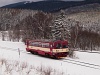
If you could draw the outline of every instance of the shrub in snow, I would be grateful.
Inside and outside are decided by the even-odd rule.
[[[70,49],[69,52],[69,57],[74,58],[75,58],[75,53],[73,49]]]
[[[11,61],[4,59],[0,59],[0,70],[2,71],[0,75],[2,74],[3,75],[34,75],[32,74],[37,75],[63,75],[64,73],[63,72],[59,72],[56,70],[50,67],[46,67],[42,65],[38,67],[35,67],[32,65],[27,64],[29,63],[16,61]]]

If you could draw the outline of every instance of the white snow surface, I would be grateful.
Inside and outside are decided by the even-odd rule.
[[[77,58],[72,59],[72,58],[67,57],[63,59],[59,60],[57,60],[49,58],[43,57],[38,55],[34,55],[28,52],[27,53],[25,47],[26,49],[26,47],[24,43],[22,42],[14,42],[4,41],[0,41],[0,59],[7,59],[9,61],[14,61],[25,62],[29,64],[27,65],[32,65],[36,67],[40,67],[41,65],[45,67],[51,67],[52,69],[56,69],[58,71],[63,73],[63,75],[100,75],[100,59],[100,54],[94,53],[78,52],[76,50],[75,54]],[[63,62],[67,60],[64,59],[69,59],[82,62],[88,63],[92,64],[99,65],[99,66],[94,66],[97,68],[99,68],[99,69],[96,69],[88,67],[75,64],[68,62]],[[7,74],[3,73],[5,72],[3,67],[0,66],[0,75],[9,75],[11,74],[5,73]],[[16,71],[13,70],[13,71],[12,75],[25,75],[25,73],[21,74],[20,72],[20,74]],[[40,73],[36,73],[36,71],[33,72],[27,75],[40,75]],[[18,50],[18,48],[20,51],[20,56]],[[86,65],[89,66],[95,67],[91,65]],[[75,62],[76,63],[80,64],[81,63]],[[84,65],[86,64],[81,64]],[[51,74],[54,75],[56,74]]]

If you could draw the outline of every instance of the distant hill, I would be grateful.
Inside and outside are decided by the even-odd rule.
[[[11,8],[24,9],[28,9],[37,10],[41,10],[45,12],[55,12],[59,11],[63,9],[68,9],[66,8],[72,7],[84,5],[93,3],[94,2],[84,1],[61,1],[57,0],[59,1],[40,1],[36,2],[28,1],[21,2],[8,5],[1,7],[2,8]]]

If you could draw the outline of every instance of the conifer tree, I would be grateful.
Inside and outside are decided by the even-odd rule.
[[[58,40],[58,39],[62,39],[62,40],[66,39],[67,33],[66,34],[67,29],[65,19],[64,21],[65,17],[64,11],[61,11],[60,15],[57,17],[56,18],[54,21],[54,24],[52,28],[52,33],[53,39]]]

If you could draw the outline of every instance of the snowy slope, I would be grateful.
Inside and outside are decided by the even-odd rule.
[[[0,59],[4,58],[11,61],[27,62],[29,64],[27,65],[32,65],[36,67],[40,67],[41,65],[47,67],[51,67],[53,69],[57,69],[55,70],[59,71],[63,73],[63,75],[100,75],[100,66],[95,66],[95,67],[96,68],[85,67],[88,66],[94,67],[94,66],[91,65],[81,66],[86,64],[77,65],[81,63],[76,62],[70,63],[72,61],[66,62],[64,62],[68,60],[64,60],[67,59],[69,59],[82,62],[89,63],[97,65],[100,65],[100,59],[99,61],[100,55],[100,54],[93,53],[93,54],[82,52],[75,52],[77,58],[78,56],[78,59],[73,59],[66,57],[66,58],[61,60],[57,60],[44,57],[37,55],[32,55],[32,54],[25,51],[25,47],[24,43],[20,42],[15,42],[3,41],[5,42],[1,41],[0,42]],[[20,74],[15,71],[13,71],[12,75],[26,75],[28,75],[23,73],[24,74]],[[34,75],[41,75],[41,74],[33,72],[32,70],[32,73],[28,74],[29,75],[32,75],[34,73]],[[0,72],[4,75],[2,68],[1,70],[1,65],[0,67]],[[20,57],[19,54],[18,49],[19,49],[21,53],[20,52]],[[78,64],[73,64],[73,63],[77,63]],[[53,75],[57,75],[55,74],[50,74]],[[7,74],[5,75],[9,75],[11,74]],[[94,69],[97,68],[99,69]]]

